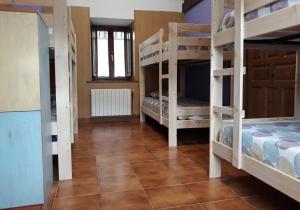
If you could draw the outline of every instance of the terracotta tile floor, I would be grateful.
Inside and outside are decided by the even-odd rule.
[[[287,210],[300,209],[300,205],[296,202],[256,179],[243,172],[236,170],[229,164],[225,162],[222,166],[223,171],[220,179],[208,180],[208,130],[189,132],[179,132],[179,145],[177,149],[168,149],[167,142],[166,130],[152,123],[142,124],[135,118],[133,119],[81,121],[78,138],[73,146],[73,181],[56,182],[56,195],[53,200],[52,210],[142,210],[160,209],[181,210]]]

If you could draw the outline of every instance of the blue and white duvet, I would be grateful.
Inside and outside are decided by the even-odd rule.
[[[300,179],[300,121],[289,121],[273,122],[267,121],[269,122],[249,123],[244,123],[242,131],[242,148],[243,154],[247,155],[258,160],[267,164],[281,171],[299,179]],[[232,143],[233,129],[232,125],[225,125],[223,129],[219,136],[219,141],[227,146],[232,147]]]

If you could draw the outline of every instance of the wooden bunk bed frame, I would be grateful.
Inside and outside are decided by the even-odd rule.
[[[77,96],[77,74],[76,45],[76,36],[72,22],[71,15],[71,9],[67,5],[67,0],[53,0],[53,19],[55,55],[55,66],[56,100],[57,122],[57,149],[59,172],[59,180],[65,180],[72,179],[72,156],[71,145],[74,141],[74,135],[78,133],[78,119]],[[53,148],[56,148],[54,144]]]
[[[76,36],[71,18],[71,11],[69,7],[68,12],[68,61],[69,79],[70,103],[71,123],[71,127],[70,131],[71,135],[71,142],[74,143],[75,134],[78,134],[78,118],[77,97],[77,71],[76,50]],[[58,135],[58,128],[57,121],[53,122],[52,123],[52,135]],[[53,142],[53,155],[58,155],[58,144],[57,142]],[[50,43],[56,44],[51,40],[53,39],[54,40],[56,38],[52,37],[50,38]],[[52,46],[55,50],[55,47],[50,45],[51,48]],[[49,31],[53,31],[51,28]],[[54,36],[54,34],[49,35]],[[58,91],[56,88],[56,92]]]
[[[300,180],[297,179],[242,153],[242,122],[257,122],[271,120],[300,120],[300,79],[300,63],[300,47],[295,45],[282,45],[282,39],[287,44],[292,44],[286,42],[300,32],[299,28],[300,22],[299,14],[300,4],[294,5],[253,20],[245,23],[244,14],[271,3],[276,2],[276,0],[235,0],[234,4],[235,12],[235,26],[224,31],[218,31],[224,16],[224,0],[212,0],[212,28],[211,51],[211,94],[210,117],[210,178],[216,178],[221,176],[221,159],[227,160],[235,167],[243,170],[254,176],[294,199],[300,202]],[[244,62],[244,40],[248,38],[261,37],[270,37],[273,45],[277,39],[279,44],[277,48],[293,50],[297,51],[296,85],[295,104],[295,117],[291,118],[253,119],[243,120],[244,116],[243,105],[243,88]],[[223,75],[234,75],[234,102],[232,107],[223,107],[222,102],[222,91]],[[232,116],[233,131],[232,148],[226,146],[218,141],[218,135],[222,128],[224,121],[222,117],[224,114]],[[234,58],[234,68],[226,69],[223,68],[223,46],[234,42],[235,57]],[[253,47],[268,48],[276,48],[276,46],[270,46],[266,40],[264,45],[260,45],[265,42],[260,41],[258,45]]]
[[[209,115],[209,106],[197,107],[177,107],[177,82],[178,78],[177,73],[177,62],[180,60],[191,60],[210,61],[210,38],[189,37],[183,34],[190,33],[209,34],[211,30],[210,25],[179,23],[169,23],[169,41],[164,43],[163,40],[164,31],[162,29],[139,45],[140,90],[140,121],[144,123],[146,114],[157,121],[161,124],[169,128],[169,147],[177,147],[177,129],[198,128],[209,128],[209,119],[197,120],[177,120],[177,116],[192,115]],[[159,114],[142,105],[145,97],[145,75],[146,67],[153,64],[158,64],[159,78]],[[162,115],[162,105],[163,101],[168,101],[169,112],[168,117]],[[180,50],[177,46],[200,47],[208,48],[205,50],[202,49],[196,52],[195,50]],[[163,95],[162,86],[163,80],[168,80],[168,97]],[[168,74],[163,74],[163,62],[168,62]],[[229,53],[227,57],[231,57]]]
[[[49,28],[49,48],[54,49],[55,64],[56,102],[57,121],[51,123],[51,134],[57,136],[57,142],[52,142],[52,151],[53,155],[58,155],[59,175],[59,180],[65,180],[72,179],[72,169],[71,144],[74,143],[74,138],[78,131],[78,119],[77,96],[77,74],[76,45],[76,36],[71,17],[71,9],[67,5],[67,0],[50,0],[46,2],[38,1],[32,1],[28,2],[20,1],[8,2],[0,5],[0,10],[6,11],[25,12],[36,12],[34,8],[43,8],[39,14]],[[29,5],[33,7],[23,7]],[[16,4],[19,7],[15,7]]]

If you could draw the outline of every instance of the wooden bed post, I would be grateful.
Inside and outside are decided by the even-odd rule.
[[[159,34],[159,103],[160,107],[159,105],[160,124],[164,123],[163,122],[162,104],[163,90],[162,91],[163,87],[162,83],[163,79],[163,71],[162,67],[163,61],[163,33],[164,33],[163,29],[160,29]]]
[[[70,88],[68,60],[68,15],[67,0],[53,0],[54,10],[54,24],[55,46],[55,58],[56,80],[56,94],[57,114],[58,154],[59,176],[59,180],[65,180],[72,179],[72,170],[71,147],[71,125],[71,118],[70,95]]]
[[[219,69],[223,69],[223,47],[214,47],[214,41],[213,36],[218,30],[224,15],[224,0],[212,0],[212,10],[211,43],[211,72],[210,77],[211,81],[210,92],[210,168],[209,172],[211,178],[216,178],[221,176],[221,160],[218,156],[213,153],[213,141],[217,141],[218,132],[221,128],[222,124],[222,114],[214,112],[213,109],[214,106],[222,106],[223,97],[223,77],[214,77],[213,71]]]
[[[178,32],[176,23],[169,23],[169,86],[168,90],[169,94],[169,101],[168,99],[169,107],[169,130],[168,128],[169,136],[168,134],[169,147],[177,147],[177,47],[178,49],[177,40],[177,34]]]
[[[141,62],[142,54],[141,56],[142,51],[142,47],[143,46],[139,45],[139,77],[140,83],[139,81],[140,87],[140,122],[145,122],[145,115],[142,111],[143,102],[145,97],[145,71],[143,67],[141,66]]]
[[[244,0],[235,0],[235,17],[234,50],[234,112],[233,119],[234,117],[233,138],[233,158],[232,163],[236,168],[241,169],[241,162],[242,150],[241,146],[242,136],[242,128],[243,106],[243,92],[244,58]]]
[[[294,115],[296,120],[300,120],[300,48],[298,48],[296,52],[296,62],[295,79],[295,96]]]

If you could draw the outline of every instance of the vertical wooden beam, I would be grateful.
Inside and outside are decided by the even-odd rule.
[[[74,143],[75,123],[74,125],[75,120],[74,111],[74,88],[73,83],[74,79],[73,68],[73,53],[72,40],[71,21],[71,11],[69,7],[67,11],[68,15],[68,58],[69,66],[68,64],[69,72],[69,81],[70,103],[71,122],[71,129],[70,127],[71,137],[71,143]]]
[[[140,83],[139,81],[140,89],[140,122],[145,122],[145,115],[142,111],[143,102],[145,97],[145,71],[141,65],[142,52],[142,48],[140,44],[139,49],[139,79]]]
[[[213,38],[211,38],[211,71],[210,78],[211,82],[210,87],[210,130],[210,175],[211,178],[221,177],[221,160],[218,156],[213,153],[213,141],[217,141],[218,133],[222,128],[222,114],[220,114],[213,112],[213,106],[222,106],[223,98],[223,77],[213,77],[213,71],[219,69],[223,69],[223,47],[215,47]],[[224,15],[224,0],[212,0],[212,16],[211,37],[215,37],[213,35],[218,32],[220,25]]]
[[[178,47],[177,38],[178,32],[176,23],[169,23],[169,91],[169,102],[168,100],[169,106],[169,126],[168,130],[169,134],[168,139],[169,137],[169,147],[177,147],[177,55]]]
[[[71,123],[70,100],[70,93],[69,86],[70,88],[68,61],[68,17],[67,0],[54,0],[54,25],[55,47],[55,58],[56,80],[56,96],[58,137],[58,153],[59,175],[59,180],[65,180],[72,179],[72,170],[71,147]]]
[[[73,103],[75,111],[75,134],[78,134],[78,85],[77,83],[78,79],[77,72],[78,74],[77,67],[77,49],[76,34],[75,37],[75,44],[74,49],[75,47],[74,65],[73,63],[74,67],[73,71],[74,79],[73,84],[74,94]]]
[[[296,52],[296,59],[295,82],[295,96],[294,115],[296,120],[300,120],[300,48],[298,48]]]
[[[159,34],[159,101],[160,107],[159,111],[160,117],[160,124],[164,123],[163,122],[162,104],[162,96],[163,92],[162,88],[163,88],[162,82],[163,78],[162,79],[163,70],[162,72],[163,56],[163,33],[164,33],[163,29],[160,29]]]
[[[233,143],[233,160],[232,165],[239,169],[241,168],[241,160],[242,150],[241,146],[242,136],[242,130],[243,96],[243,80],[244,58],[244,0],[235,0],[235,30],[234,37],[235,35],[234,46],[234,112]]]
[[[72,100],[72,106],[73,110],[72,114],[73,118],[73,122],[72,123],[74,134],[78,134],[78,99],[77,80],[77,43],[76,36],[74,28],[72,21],[72,11],[70,6],[68,10],[69,24],[69,36],[71,36],[69,39],[70,45],[69,54],[71,54],[70,63],[70,72],[72,75],[71,85],[72,87],[72,96],[71,94]],[[74,42],[72,41],[73,39],[74,37]]]

